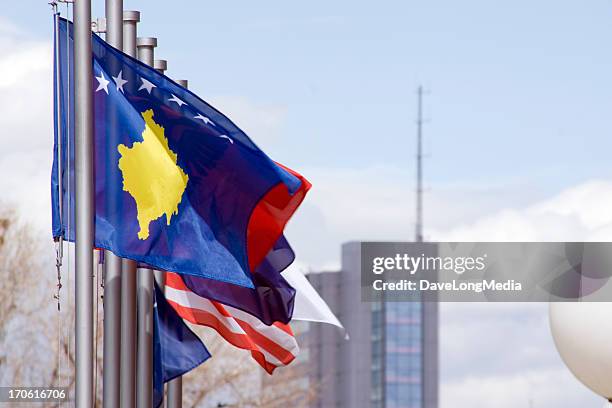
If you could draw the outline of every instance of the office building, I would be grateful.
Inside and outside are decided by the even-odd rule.
[[[310,324],[304,346],[308,348],[308,381],[316,396],[309,406],[319,408],[438,408],[438,305],[434,302],[361,302],[360,245],[357,241],[342,245],[342,270],[308,274],[308,278],[346,328],[350,338],[346,341],[342,332],[332,326],[321,324]]]

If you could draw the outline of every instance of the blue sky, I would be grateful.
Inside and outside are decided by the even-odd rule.
[[[612,7],[609,2],[529,1],[504,2],[470,1],[380,1],[242,2],[232,3],[192,1],[163,2],[124,1],[127,9],[141,8],[140,34],[160,37],[157,56],[169,59],[169,76],[189,78],[192,90],[209,99],[219,95],[240,95],[258,103],[285,107],[279,138],[265,146],[274,158],[296,167],[365,167],[382,163],[408,169],[414,166],[415,88],[422,82],[431,92],[424,103],[430,121],[425,130],[427,151],[426,174],[429,183],[465,182],[490,184],[516,183],[549,192],[589,178],[609,176],[608,152],[612,146],[609,136],[612,126],[608,113],[612,63],[607,39],[612,35],[608,17]],[[12,20],[28,26],[37,36],[49,36],[49,10],[42,0],[36,8],[29,2],[15,2],[3,12]],[[98,15],[103,15],[103,0],[94,3]]]

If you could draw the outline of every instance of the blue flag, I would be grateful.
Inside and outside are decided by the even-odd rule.
[[[281,236],[285,225],[303,199],[310,185],[303,177],[271,160],[229,119],[195,95],[149,67],[113,48],[97,36],[93,35],[93,64],[92,93],[94,102],[95,246],[161,270],[183,273],[253,288],[252,274]],[[74,106],[72,25],[63,19],[59,19],[56,79],[56,128],[52,186],[54,236],[74,241]],[[63,204],[60,210],[60,194]]]
[[[292,317],[296,292],[283,277],[281,273],[295,260],[295,254],[283,235],[265,258],[257,267],[253,275],[254,289],[234,285],[219,281],[187,275],[182,276],[182,280],[189,289],[198,295],[244,311],[256,317],[265,324],[270,325],[276,322],[289,323]]]
[[[161,290],[156,284],[154,323],[154,370],[153,374],[154,396],[154,406],[158,407],[163,399],[163,384],[188,372],[207,360],[211,355],[199,338],[194,334],[167,302]]]

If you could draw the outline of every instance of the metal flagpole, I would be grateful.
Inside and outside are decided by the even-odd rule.
[[[163,75],[167,69],[167,60],[161,59],[155,59],[154,62],[153,66],[155,70],[156,70]]]
[[[161,59],[154,59],[152,67],[158,72],[163,75],[167,69],[167,60]],[[154,278],[157,284],[161,289],[163,291],[165,287],[165,274],[163,271],[155,270],[154,273]],[[163,400],[161,406],[163,408],[164,405]],[[166,387],[162,386],[162,390]]]
[[[136,263],[130,259],[122,259],[121,290],[121,383],[120,388],[121,408],[131,408],[136,406]],[[137,58],[136,43],[136,37],[137,25],[140,20],[140,13],[137,11],[123,11],[123,52],[132,57]]]
[[[136,328],[137,324],[136,313],[136,278],[137,274],[135,261],[123,258],[122,263],[121,290],[121,329],[120,396],[120,408],[133,408],[136,404],[136,397],[135,393],[136,387]],[[136,11],[123,11],[123,50],[128,56],[137,57],[136,39],[137,35],[137,24],[140,20],[140,13]]]
[[[75,98],[75,208],[76,220],[75,251],[76,255],[75,286],[76,310],[75,325],[76,351],[75,404],[77,408],[86,408],[93,407],[94,398],[93,393],[93,229],[94,212],[93,191],[93,145],[92,50],[91,15],[91,0],[74,0],[74,24]]]
[[[120,353],[121,307],[121,276],[122,260],[110,251],[106,250],[104,258],[104,326],[103,349],[103,408],[115,408],[119,406],[120,396],[120,365],[121,357]],[[106,41],[112,46],[121,50],[123,46],[123,0],[105,0],[106,26]],[[116,121],[115,112],[109,112],[109,122]],[[117,204],[113,202],[108,202],[112,206]],[[112,123],[110,127],[112,133]]]
[[[423,242],[423,212],[422,207],[423,203],[422,170],[422,161],[423,157],[422,150],[422,133],[423,119],[422,115],[423,87],[419,85],[417,92],[417,176],[416,199],[416,227],[415,238],[416,242]]]
[[[168,382],[167,389],[167,408],[182,408],[182,376],[179,376]],[[185,88],[189,87],[188,86],[188,80],[176,80],[176,83]]]
[[[167,408],[180,408],[182,405],[182,377],[177,377],[168,383],[166,396],[167,400]],[[160,74],[165,74],[167,67],[167,60],[159,59],[155,59],[153,66]],[[165,289],[165,272],[156,270],[154,273],[155,279],[160,288],[163,290]],[[187,80],[177,80],[176,82],[180,85],[186,88],[187,86]]]
[[[137,38],[137,23],[140,22],[140,12],[136,11],[124,11],[123,14],[123,52],[132,57],[137,58],[137,44],[136,46]]]
[[[153,393],[153,306],[154,276],[152,269],[138,269],[137,280],[137,307],[138,333],[137,337],[138,341],[137,358],[137,408],[148,408],[152,407]],[[157,39],[152,37],[137,37],[138,60],[148,65],[153,66],[154,62],[154,49],[157,45]]]
[[[142,62],[152,67],[153,67],[154,63],[154,49],[157,45],[157,38],[153,37],[137,37],[137,43],[138,59]]]
[[[167,60],[161,59],[155,59],[153,64],[153,68],[160,73],[164,75],[167,68]],[[155,270],[154,273],[155,280],[160,288],[164,291],[165,283],[165,274],[163,271]]]
[[[167,408],[182,408],[182,376],[179,376],[168,382],[167,389]]]

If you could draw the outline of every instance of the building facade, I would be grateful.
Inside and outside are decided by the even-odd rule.
[[[314,400],[309,404],[312,408],[438,408],[438,306],[436,302],[361,302],[360,245],[357,241],[342,245],[342,266],[340,271],[309,273],[308,278],[346,328],[350,338],[346,339],[339,330],[328,325],[311,324],[306,337],[308,352],[309,379],[310,387],[316,389]]]

